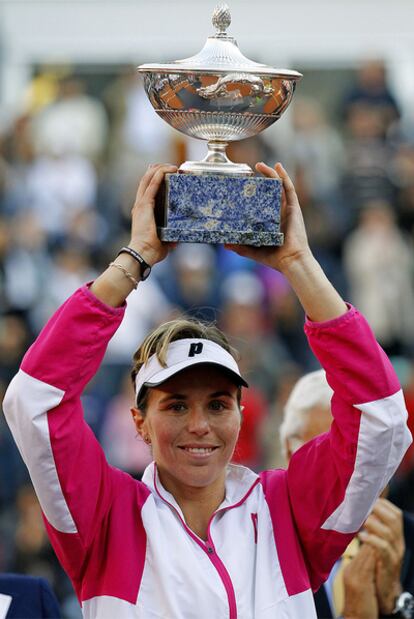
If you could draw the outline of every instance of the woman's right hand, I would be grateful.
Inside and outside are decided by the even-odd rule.
[[[149,166],[145,174],[139,184],[135,201],[132,211],[131,236],[129,246],[138,252],[143,257],[146,262],[152,266],[165,258],[168,253],[171,244],[161,242],[157,235],[154,213],[156,195],[164,179],[166,173],[175,173],[178,167],[168,164],[155,164]]]
[[[151,266],[165,258],[172,243],[163,243],[158,239],[154,213],[155,205],[155,198],[166,173],[174,173],[178,169],[174,166],[165,164],[150,165],[138,187],[136,198],[132,211],[131,238],[129,246],[140,254],[147,263]],[[90,290],[95,296],[106,304],[115,307],[120,307],[141,278],[140,266],[134,258],[126,253],[120,253],[114,261],[116,265],[111,264],[92,284]]]

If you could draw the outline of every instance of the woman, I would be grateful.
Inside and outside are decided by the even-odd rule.
[[[79,289],[53,316],[23,360],[22,367],[9,388],[4,405],[6,416],[36,488],[52,543],[75,587],[86,618],[255,619],[316,617],[311,589],[318,588],[371,509],[373,502],[397,466],[410,441],[403,400],[396,376],[362,316],[354,308],[348,307],[328,281],[309,249],[300,209],[292,182],[280,164],[273,169],[259,163],[256,170],[270,177],[281,177],[284,188],[283,221],[286,243],[280,248],[228,247],[282,272],[295,290],[308,317],[305,328],[314,351],[324,367],[335,394],[332,404],[334,422],[331,431],[306,445],[293,456],[287,471],[267,471],[257,475],[246,468],[229,465],[240,427],[240,386],[245,383],[224,337],[219,331],[187,323],[167,325],[150,335],[138,351],[133,374],[138,402],[131,412],[138,433],[152,446],[154,461],[145,471],[142,484],[107,464],[100,447],[83,419],[80,398],[83,388],[97,370],[108,341],[122,319],[126,297],[147,269],[142,259],[151,266],[166,257],[169,247],[158,240],[154,220],[154,198],[166,172],[175,172],[174,166],[151,166],[140,183],[133,212],[130,244],[89,288]]]

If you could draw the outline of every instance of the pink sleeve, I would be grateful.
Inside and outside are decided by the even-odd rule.
[[[111,504],[115,489],[132,483],[129,476],[109,466],[102,450],[91,430],[84,420],[80,397],[85,386],[98,369],[108,342],[122,320],[124,308],[111,308],[99,301],[85,286],[70,297],[48,322],[24,358],[19,372],[9,386],[4,407],[6,417],[23,458],[28,468],[48,525],[48,529],[58,553],[66,558],[66,567],[73,576],[75,563],[80,562]]]
[[[392,476],[411,441],[411,437],[406,424],[407,415],[403,398],[397,378],[389,360],[378,344],[364,317],[351,306],[347,313],[336,319],[323,323],[306,322],[305,329],[311,348],[326,371],[328,381],[334,392],[332,403],[333,423],[329,432],[318,437],[303,446],[292,456],[287,473],[287,484],[291,507],[313,587],[317,588],[329,574],[331,568],[354,534],[361,527],[379,494]]]

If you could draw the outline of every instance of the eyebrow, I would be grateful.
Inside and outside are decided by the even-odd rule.
[[[188,399],[188,395],[178,393],[174,393],[166,396],[160,400],[160,403],[163,403],[167,402],[171,400],[184,400]],[[222,391],[218,391],[211,394],[210,393],[208,397],[213,398],[223,397],[224,396],[232,398],[235,397],[228,391],[224,390]]]
[[[224,391],[220,391],[212,393],[209,397],[215,398],[225,396],[232,398],[234,397],[229,391],[223,390]]]
[[[160,403],[162,403],[166,402],[170,400],[181,399],[179,400],[185,399],[183,400],[187,399],[187,396],[183,394],[175,393],[173,394],[171,394],[164,397],[160,400]]]

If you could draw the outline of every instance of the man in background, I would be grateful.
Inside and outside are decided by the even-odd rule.
[[[327,581],[315,594],[315,603],[319,619],[342,617],[352,619],[372,619],[389,616],[409,619],[414,616],[414,516],[402,511],[385,498],[384,493],[375,503],[371,513],[361,530],[348,547],[343,556],[335,565]],[[283,423],[280,428],[280,436],[285,457],[288,461],[300,447],[310,440],[318,441],[319,434],[327,432],[334,421],[332,417],[330,404],[333,392],[327,382],[324,370],[306,374],[296,383],[285,406]]]

